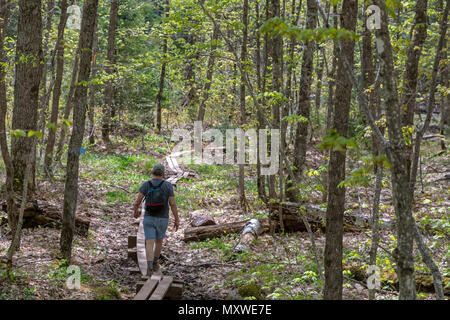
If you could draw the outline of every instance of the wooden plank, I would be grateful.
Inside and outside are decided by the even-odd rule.
[[[169,276],[165,276],[159,283],[158,287],[154,290],[153,294],[150,296],[149,300],[162,300],[168,291],[173,281],[173,277]]]
[[[139,261],[138,260],[137,254],[137,250],[135,249],[128,249],[127,254],[127,258],[134,261],[135,262]]]
[[[136,235],[129,235],[128,238],[128,249],[136,248],[137,239]]]
[[[176,281],[174,278],[174,281],[167,292],[164,297],[164,299],[173,300],[179,300],[182,298],[183,286],[183,285],[184,284],[175,282]]]
[[[147,274],[147,263],[145,245],[145,237],[143,225],[143,215],[141,216],[137,235],[137,242],[136,246],[137,250],[137,263],[141,272],[142,276]]]
[[[129,268],[128,270],[131,275],[141,274],[139,273],[141,273],[139,268],[137,267],[131,267],[133,268]]]
[[[133,300],[147,300],[149,296],[153,295],[152,294],[155,290],[160,282],[158,279],[150,278],[145,282],[143,286],[136,295]]]
[[[145,281],[138,281],[136,284],[136,293],[137,293],[141,290],[145,283]]]

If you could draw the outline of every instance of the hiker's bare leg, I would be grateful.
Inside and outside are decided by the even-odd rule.
[[[158,257],[159,259],[161,252],[163,243],[163,239],[158,240],[157,238],[155,241],[154,257]]]
[[[154,253],[155,242],[155,239],[147,239],[145,245],[146,243],[146,253],[147,265],[148,269],[147,272],[150,275],[153,269]]]
[[[159,259],[161,252],[162,249],[163,239],[157,240],[159,239],[155,240],[154,261],[153,259],[153,270],[154,272],[158,272],[159,270]]]

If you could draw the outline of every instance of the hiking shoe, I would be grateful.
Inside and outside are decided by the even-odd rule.
[[[159,262],[157,262],[153,264],[153,273],[158,273],[159,275],[160,271],[160,266]]]

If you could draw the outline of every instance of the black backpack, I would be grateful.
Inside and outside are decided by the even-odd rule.
[[[162,180],[157,186],[154,186],[150,180],[149,183],[150,188],[145,197],[145,207],[146,213],[153,216],[160,215],[162,214],[164,209],[164,205],[166,201],[164,194],[164,193],[161,188],[162,184],[166,181]]]

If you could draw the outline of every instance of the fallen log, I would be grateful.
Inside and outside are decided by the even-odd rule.
[[[239,242],[235,247],[233,251],[236,252],[242,252],[249,251],[250,249],[250,245],[264,230],[264,229],[258,219],[251,219],[245,225]]]
[[[24,212],[24,217],[23,228],[49,227],[56,228],[60,228],[62,224],[62,215],[60,210],[56,207],[40,201],[33,201],[28,203]],[[84,218],[79,217],[75,217],[75,231],[79,236],[87,237],[90,224],[90,221]],[[2,202],[2,210],[7,212],[7,207],[6,202]],[[4,222],[6,222],[8,218],[4,218]]]
[[[235,222],[222,224],[188,228],[184,230],[184,242],[195,241],[201,241],[209,238],[210,239],[220,237],[227,234],[240,233],[243,229],[249,220]],[[259,220],[264,229],[268,230],[269,226],[267,220]]]
[[[300,204],[291,202],[284,202],[282,205],[282,213],[285,232],[308,231],[300,215],[303,214],[311,226],[312,231],[320,230],[320,231],[325,232],[325,228],[326,212],[318,206],[305,203]],[[371,226],[371,218],[353,213],[346,212],[344,215],[344,231],[358,231]],[[280,231],[279,218],[279,203],[272,203],[268,205],[270,209],[269,220],[270,226],[276,231]],[[395,221],[388,219],[380,219],[380,228],[393,228],[395,225]]]

